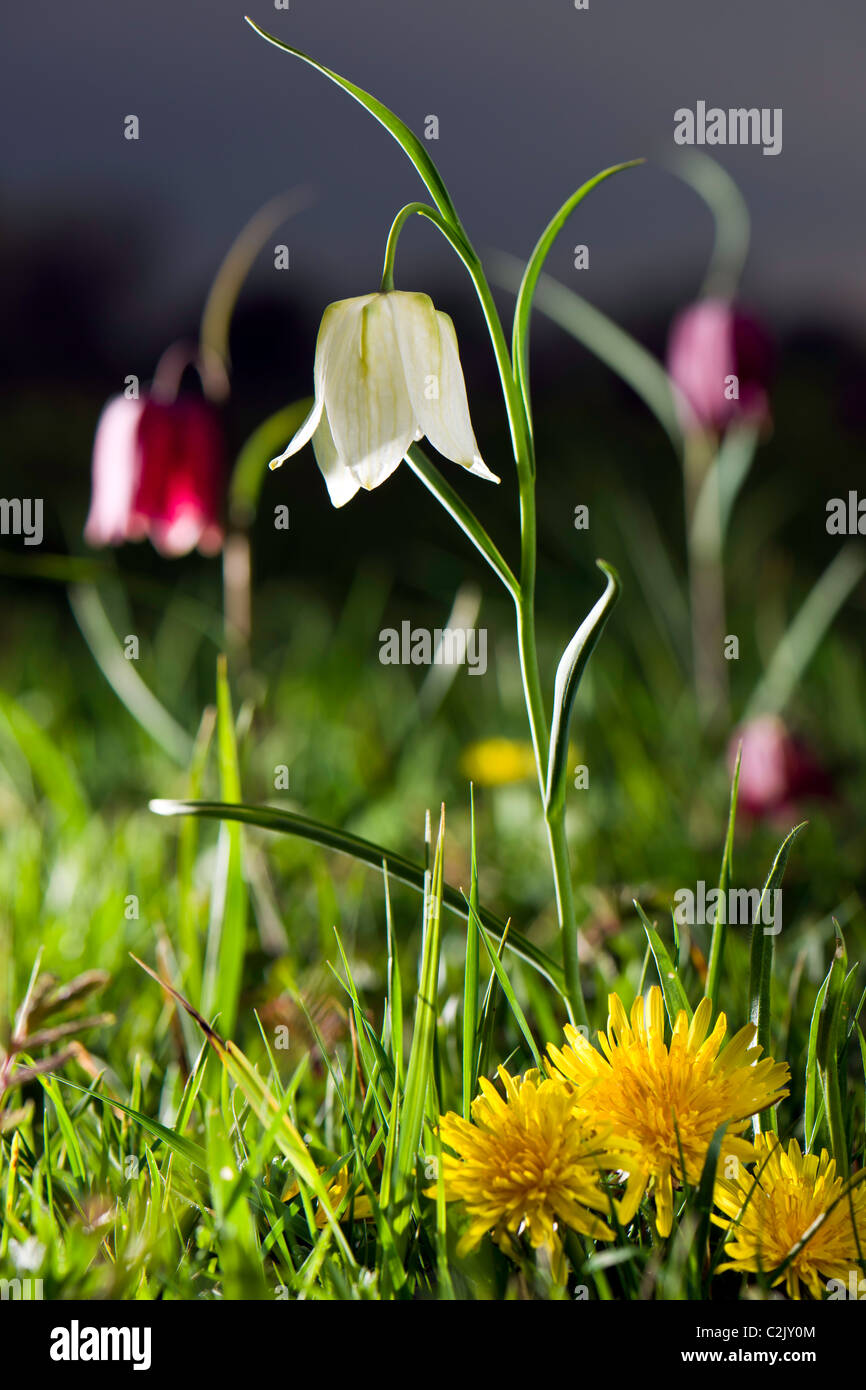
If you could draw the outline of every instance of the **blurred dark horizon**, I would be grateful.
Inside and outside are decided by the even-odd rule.
[[[551,213],[576,185],[610,163],[644,154],[649,161],[595,190],[561,235],[547,264],[551,274],[609,314],[661,357],[671,317],[698,293],[712,248],[714,223],[701,198],[663,166],[674,153],[674,111],[697,101],[783,109],[784,148],[773,158],[752,147],[707,150],[735,178],[750,211],[752,232],[741,297],[766,320],[780,347],[775,431],[754,474],[782,488],[789,473],[818,508],[828,487],[853,485],[853,463],[862,454],[866,368],[866,193],[852,157],[865,112],[866,21],[859,0],[835,0],[817,12],[803,0],[733,0],[719,11],[680,0],[548,5],[381,2],[373,14],[346,0],[293,0],[289,11],[261,4],[255,20],[378,95],[422,134],[427,114],[438,115],[441,135],[430,147],[477,249],[526,256]],[[399,206],[424,194],[416,174],[388,133],[324,77],[260,39],[228,0],[153,0],[145,23],[129,8],[92,0],[62,10],[39,1],[7,18],[6,72],[0,102],[9,139],[2,157],[3,215],[0,219],[0,310],[7,328],[0,350],[4,496],[23,478],[46,499],[46,551],[77,547],[87,504],[91,440],[101,407],[131,372],[146,384],[167,344],[195,335],[209,284],[232,239],[261,204],[286,189],[308,186],[314,201],[270,238],[241,294],[232,330],[233,394],[226,417],[231,452],[271,412],[311,391],[315,331],[326,303],[377,288],[387,227]],[[581,347],[537,313],[533,325],[532,383],[553,469],[551,508],[572,495],[602,494],[612,466],[679,523],[678,479],[666,440],[643,406]],[[508,468],[508,443],[489,343],[465,272],[431,226],[417,219],[404,231],[397,262],[397,287],[426,290],[456,321],[476,432],[498,472]],[[346,571],[404,515],[413,480],[398,475],[382,492],[333,514],[308,450],[267,484],[267,498],[298,501],[305,523],[293,537],[293,566],[332,571],[331,548]],[[510,527],[514,498],[510,481],[477,503]],[[150,568],[160,563],[141,547],[126,547],[120,565]],[[290,248],[291,270],[274,269],[273,244]],[[438,527],[424,498],[417,501],[418,527]],[[590,247],[589,270],[573,268],[576,243]],[[140,119],[140,139],[124,140],[124,117]],[[496,292],[507,319],[511,296]]]

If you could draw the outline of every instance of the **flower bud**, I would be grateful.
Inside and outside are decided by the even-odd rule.
[[[738,797],[738,809],[755,818],[774,819],[798,814],[798,805],[804,800],[833,797],[833,785],[831,777],[805,743],[791,734],[781,719],[776,716],[764,715],[749,721],[732,739],[729,748],[729,762],[732,769],[735,763],[738,744],[742,739],[742,753]]]
[[[166,402],[145,394],[139,401],[117,396],[106,405],[99,422],[94,443],[92,499],[84,537],[90,545],[101,546],[149,537],[157,550],[165,556],[180,556],[197,547],[205,554],[217,554],[224,540],[220,516],[225,486],[225,471],[221,433],[215,412],[208,402],[196,397],[182,397]]]
[[[707,299],[690,306],[680,313],[672,324],[668,343],[667,366],[669,375],[677,392],[677,404],[683,427],[688,433],[695,425],[721,435],[735,420],[765,425],[770,419],[767,391],[772,369],[772,346],[768,333],[757,319],[725,300]]]
[[[451,318],[437,310],[426,294],[391,291],[336,302],[326,308],[318,335],[315,359],[315,401],[312,411],[282,455],[270,463],[274,469],[311,441],[334,507],[344,506],[360,488],[369,490],[380,486],[396,469],[412,443],[425,436],[442,455],[486,479],[498,482],[481,458],[471,425],[456,336]]]

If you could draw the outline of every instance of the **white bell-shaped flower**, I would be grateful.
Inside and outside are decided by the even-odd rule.
[[[326,308],[318,335],[314,367],[315,399],[313,409],[282,455],[270,463],[276,468],[311,440],[334,507],[344,506],[361,487],[371,490],[386,480],[404,458],[410,445],[425,435],[442,455],[490,481],[500,481],[484,464],[472,429],[455,331],[449,316],[437,310],[426,294],[391,291],[339,301]]]

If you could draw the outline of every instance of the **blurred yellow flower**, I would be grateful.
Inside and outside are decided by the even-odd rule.
[[[730,1259],[718,1269],[771,1274],[832,1205],[838,1203],[773,1284],[784,1282],[789,1298],[798,1299],[802,1281],[814,1298],[821,1299],[828,1279],[838,1279],[847,1287],[852,1271],[859,1273],[859,1249],[866,1249],[866,1187],[862,1183],[847,1193],[826,1150],[803,1156],[795,1139],[784,1149],[775,1133],[757,1135],[755,1173],[742,1171],[736,1180],[719,1179],[714,1200],[725,1216],[713,1216],[713,1221],[732,1234],[725,1249]]]
[[[489,738],[469,745],[463,752],[460,762],[460,773],[478,786],[497,786],[526,780],[536,776],[536,765],[531,743],[503,738]]]
[[[440,1118],[441,1142],[458,1155],[442,1154],[442,1171],[446,1200],[463,1202],[470,1219],[457,1247],[462,1256],[478,1246],[486,1232],[509,1255],[517,1254],[514,1239],[525,1233],[533,1248],[547,1251],[555,1275],[561,1279],[564,1266],[559,1229],[564,1226],[596,1239],[613,1239],[613,1233],[596,1212],[608,1212],[610,1202],[600,1182],[599,1170],[618,1162],[575,1112],[573,1089],[559,1078],[542,1078],[537,1071],[515,1079],[501,1066],[497,1071],[505,1093],[504,1099],[489,1080],[480,1079],[481,1095],[472,1102],[472,1123],[451,1112]],[[436,1196],[435,1186],[426,1195]]]
[[[335,1212],[347,1194],[350,1184],[348,1167],[344,1165],[326,1186],[331,1208]],[[369,1198],[360,1190],[355,1192],[353,1202],[349,1204],[339,1219],[347,1220],[351,1214],[354,1220],[363,1220],[372,1219],[373,1211]],[[299,1186],[296,1180],[288,1184],[280,1199],[286,1204],[299,1194]],[[322,1229],[327,1223],[327,1217],[319,1202],[316,1202],[316,1225]],[[320,1174],[326,1170],[319,1168]]]
[[[591,1126],[611,1135],[608,1142],[629,1154],[622,1166],[628,1177],[625,1194],[616,1209],[623,1226],[632,1219],[648,1187],[654,1190],[658,1231],[668,1237],[673,1221],[673,1183],[682,1181],[681,1157],[689,1184],[698,1184],[708,1147],[717,1127],[727,1121],[730,1127],[721,1149],[720,1166],[730,1155],[745,1163],[754,1159],[753,1145],[738,1136],[752,1116],[784,1097],[789,1076],[788,1066],[760,1056],[753,1024],[741,1029],[720,1053],[727,1026],[723,1013],[707,1037],[712,1010],[709,999],[702,1000],[690,1025],[685,1010],[677,1016],[669,1049],[664,1042],[664,1010],[661,989],[652,987],[646,1005],[640,995],[633,1005],[630,1021],[618,996],[610,994],[608,1033],[599,1035],[602,1055],[570,1025],[566,1026],[567,1047],[549,1046],[552,1068],[575,1085],[577,1108]]]

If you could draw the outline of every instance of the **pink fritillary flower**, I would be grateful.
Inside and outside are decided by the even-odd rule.
[[[115,397],[103,409],[94,440],[92,498],[84,539],[92,546],[115,545],[148,537],[161,554],[173,557],[186,554],[196,546],[207,555],[219,553],[225,535],[220,518],[225,484],[225,468],[221,434],[213,406],[199,397],[181,397],[167,402],[146,394],[138,400]]]
[[[678,403],[684,428],[688,429],[696,423],[703,429],[722,434],[732,422],[741,421],[766,424],[770,419],[767,389],[770,381],[773,353],[769,335],[757,319],[723,299],[706,299],[690,306],[680,313],[673,322],[669,336],[667,362],[668,372],[679,394]]]

